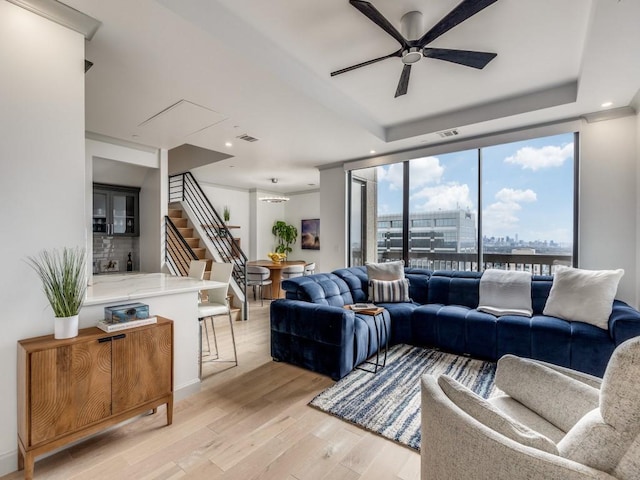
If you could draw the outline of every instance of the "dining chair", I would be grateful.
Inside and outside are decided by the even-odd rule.
[[[310,275],[314,274],[316,269],[316,265],[315,262],[313,262],[305,265],[304,270],[304,275]]]
[[[253,286],[254,300],[256,300],[256,287],[258,287],[259,294],[261,299],[261,306],[263,306],[263,287],[267,285],[271,285],[273,281],[269,278],[270,276],[270,271],[268,268],[259,266],[247,266],[246,269],[247,282],[247,286]]]
[[[282,280],[285,280],[291,278],[302,276],[304,276],[305,266],[301,264],[299,265],[291,265],[284,267],[281,271],[281,276]]]
[[[224,285],[207,291],[208,296],[206,302],[200,302],[198,306],[198,316],[200,324],[200,357],[199,370],[200,378],[202,378],[202,334],[203,324],[207,333],[206,322],[206,318],[210,319],[214,342],[215,352],[215,358],[209,361],[217,361],[232,362],[237,366],[238,362],[233,323],[229,301],[228,292],[229,285],[233,268],[233,264],[229,263],[218,263],[214,262],[211,266],[210,280],[223,283]],[[225,361],[220,359],[214,321],[214,316],[227,315],[229,320],[230,329],[234,354],[234,360]]]

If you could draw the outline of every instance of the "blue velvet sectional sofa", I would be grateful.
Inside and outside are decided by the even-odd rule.
[[[532,317],[509,315],[498,317],[478,311],[480,272],[440,271],[406,268],[405,275],[408,279],[411,302],[382,304],[386,309],[384,319],[390,345],[401,343],[438,348],[450,352],[493,361],[508,353],[549,362],[599,376],[603,375],[607,363],[615,347],[629,338],[640,335],[640,312],[619,300],[614,301],[608,331],[586,323],[565,320],[541,314],[553,283],[550,276],[532,276]],[[270,314],[271,326],[271,352],[274,360],[287,362],[327,375],[337,381],[376,352],[378,345],[372,317],[345,309],[344,305],[367,301],[368,278],[365,267],[353,267],[324,273],[290,279],[283,282],[286,298],[272,302]],[[382,342],[386,341],[383,330]]]

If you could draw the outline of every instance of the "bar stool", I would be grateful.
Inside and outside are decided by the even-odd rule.
[[[206,319],[210,317],[212,330],[214,338],[215,358],[209,361],[229,362],[233,363],[237,366],[238,362],[234,331],[228,294],[227,294],[233,268],[233,264],[229,263],[217,263],[213,262],[211,269],[210,280],[224,283],[225,285],[217,288],[208,290],[208,297],[206,302],[200,302],[198,306],[198,315],[200,326],[200,349],[199,372],[200,378],[202,378],[202,326],[205,325],[206,332]],[[234,354],[234,360],[220,360],[214,321],[213,317],[221,315],[227,315],[229,320],[230,329]]]

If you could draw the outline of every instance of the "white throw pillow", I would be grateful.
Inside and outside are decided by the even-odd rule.
[[[608,326],[608,321],[619,282],[624,273],[624,269],[610,270],[586,270],[567,267],[560,267],[555,273],[551,290],[542,314],[553,316],[571,321],[578,321],[590,324],[606,330]]]
[[[493,405],[457,381],[445,375],[440,375],[437,380],[440,387],[448,398],[462,410],[482,424],[502,435],[523,445],[534,448],[553,454],[558,455],[558,449],[553,441],[503,413]]]
[[[373,294],[371,284],[371,280],[377,280],[390,281],[404,279],[404,261],[399,261],[376,263],[367,263],[366,266],[368,278],[368,300],[373,302]]]
[[[368,279],[372,280],[374,279],[388,281],[402,279],[404,278],[404,261],[398,261],[379,263],[368,263],[366,264]]]
[[[488,269],[483,272],[479,285],[479,303],[477,310],[492,314],[496,316],[511,315],[532,316],[531,281],[531,273],[523,271],[514,271],[495,269]]]

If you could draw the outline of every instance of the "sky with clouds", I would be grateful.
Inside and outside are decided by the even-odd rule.
[[[554,136],[482,148],[483,235],[490,237],[516,237],[524,241],[552,240],[566,244],[572,244],[573,208],[574,134],[563,134]],[[477,150],[472,150],[416,159],[410,162],[410,212],[442,210],[461,208],[477,212],[478,206],[478,171]],[[402,164],[393,164],[386,166],[378,167],[378,213],[400,213],[402,209]]]

